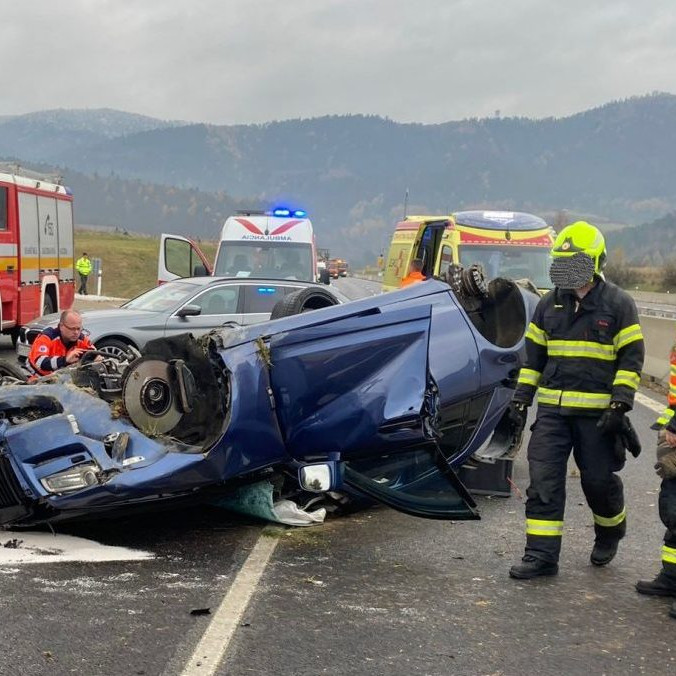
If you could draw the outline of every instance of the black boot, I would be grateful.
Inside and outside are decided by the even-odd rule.
[[[663,573],[659,573],[655,579],[651,581],[643,580],[638,581],[635,586],[637,591],[642,594],[656,596],[671,596],[676,597],[676,582],[666,577]]]
[[[609,563],[616,555],[618,548],[619,540],[615,539],[616,540],[597,540],[594,545],[590,558],[591,563],[596,566],[603,566]]]
[[[518,579],[529,579],[540,576],[552,576],[558,574],[558,564],[545,561],[528,554],[522,558],[522,562],[511,567],[509,573],[510,577]]]

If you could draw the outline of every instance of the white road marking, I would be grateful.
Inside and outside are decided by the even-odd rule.
[[[278,538],[260,536],[253,549],[238,573],[182,673],[182,676],[209,676],[214,674],[223,658],[234,633],[272,554],[278,542]]]
[[[659,402],[639,392],[635,392],[635,401],[658,413],[662,413],[666,407],[666,402]]]
[[[0,536],[0,566],[11,564],[70,562],[76,561],[84,562],[124,561],[149,559],[154,557],[153,553],[121,547],[109,546],[83,538],[65,535],[54,535],[50,533],[22,531],[1,531]]]

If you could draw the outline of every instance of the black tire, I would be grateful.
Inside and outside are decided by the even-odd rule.
[[[54,306],[53,300],[50,294],[45,293],[44,299],[43,310],[42,315],[46,315],[54,313],[56,310]]]
[[[97,350],[104,353],[109,354],[119,359],[127,359],[129,354],[129,344],[121,340],[110,338],[97,341],[95,345]]]
[[[18,366],[9,361],[4,359],[0,359],[0,377],[7,377],[14,378],[23,382],[27,382],[28,374]]]
[[[290,316],[314,310],[335,305],[339,302],[335,296],[327,290],[320,288],[303,288],[289,294],[273,306],[270,319],[276,319]]]

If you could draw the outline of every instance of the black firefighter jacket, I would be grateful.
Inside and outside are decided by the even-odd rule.
[[[645,352],[643,337],[634,300],[615,284],[597,278],[597,283],[579,303],[574,291],[555,289],[549,292],[539,301],[526,334],[526,360],[519,374],[514,400],[530,405],[536,393],[539,406],[559,407],[562,414],[600,415],[612,402],[622,402],[632,408],[635,392],[638,388]]]

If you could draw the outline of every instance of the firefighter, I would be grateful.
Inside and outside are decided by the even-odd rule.
[[[86,351],[96,349],[88,338],[82,331],[82,316],[76,311],[71,309],[61,312],[59,324],[56,328],[48,327],[42,331],[33,343],[27,361],[27,366],[33,375],[38,376],[48,375],[59,369],[77,363]],[[97,361],[102,357],[98,356]]]
[[[632,407],[644,359],[644,342],[635,304],[628,294],[602,277],[606,254],[604,238],[597,228],[585,222],[576,222],[564,228],[553,243],[550,277],[555,288],[540,299],[526,333],[526,360],[520,372],[510,414],[520,433],[525,426],[527,410],[537,392],[538,408],[528,449],[530,485],[527,491],[525,553],[521,561],[510,569],[510,577],[522,579],[557,574],[564,523],[565,487],[568,460],[571,450],[580,472],[582,489],[593,514],[595,540],[591,555],[591,564],[605,566],[615,557],[619,541],[627,531],[622,482],[616,474],[623,466],[625,453],[619,434],[625,424],[624,416]]]
[[[654,580],[637,582],[636,588],[639,593],[646,595],[676,597],[676,418],[674,414],[676,410],[676,343],[672,348],[670,359],[670,374],[667,407],[652,427],[658,429],[657,461],[655,468],[662,479],[659,496],[659,515],[666,529],[662,551],[662,569]],[[669,614],[672,618],[676,618],[676,601],[674,601]]]
[[[400,282],[400,288],[403,288],[411,284],[422,281],[426,279],[422,273],[423,265],[423,261],[418,258],[411,260],[408,273]]]

